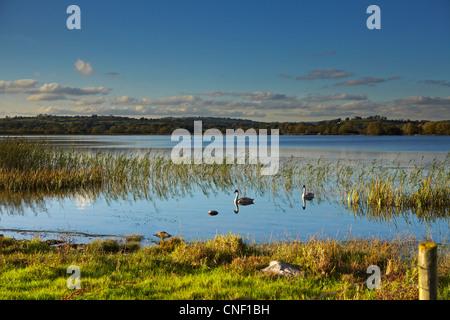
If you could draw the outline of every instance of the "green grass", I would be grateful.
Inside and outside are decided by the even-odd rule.
[[[138,240],[129,238],[123,242],[112,240],[98,241],[76,248],[70,246],[52,247],[45,242],[37,239],[29,241],[0,237],[0,299],[206,299],[236,299],[241,298],[264,299],[313,299],[327,292],[339,292],[325,299],[375,299],[385,297],[389,299],[418,299],[418,292],[414,285],[417,281],[417,268],[410,268],[416,264],[417,244],[412,245],[410,239],[387,241],[350,238],[346,241],[313,238],[306,242],[286,241],[275,243],[257,243],[234,234],[227,234],[203,241],[186,242],[177,237],[169,239],[160,246],[130,248],[126,242]],[[307,273],[303,278],[285,278],[264,274],[259,271],[275,258],[292,264]],[[449,300],[450,276],[448,270],[450,263],[448,248],[441,246],[439,250],[439,299]],[[365,285],[343,291],[354,283],[367,281],[366,269],[370,264],[379,266],[383,275],[387,272],[397,272],[394,277],[382,280],[382,290],[369,290]],[[68,290],[66,284],[69,276],[66,272],[68,265],[78,265],[81,273],[81,289]],[[388,295],[402,288],[408,289],[392,296]]]

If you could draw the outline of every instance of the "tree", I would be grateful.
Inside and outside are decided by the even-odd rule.
[[[408,122],[408,123],[402,126],[402,128],[403,134],[407,135],[411,135],[418,134],[419,132],[419,128],[417,126],[410,122]]]
[[[423,134],[429,135],[436,134],[436,122],[428,121],[430,122],[426,122],[422,127]]]
[[[450,135],[450,122],[446,121],[441,121],[436,124],[436,134],[441,135]]]
[[[116,125],[112,126],[111,126],[109,130],[110,133],[113,134],[118,134],[122,131],[121,130],[120,126],[114,126]]]
[[[383,125],[381,121],[373,121],[371,122],[370,122],[366,129],[366,134],[369,135],[384,135],[385,133],[385,129],[384,131]]]
[[[90,132],[92,134],[96,135],[100,134],[104,132],[104,129],[100,126],[96,126],[92,128]]]
[[[351,122],[347,122],[340,126],[338,133],[339,131],[339,134],[356,134],[358,133]]]
[[[390,135],[402,135],[403,132],[401,128],[397,126],[393,125],[390,125],[385,128],[385,134]]]

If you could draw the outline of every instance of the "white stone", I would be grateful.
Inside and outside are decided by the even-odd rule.
[[[278,260],[274,260],[270,262],[269,266],[261,270],[261,272],[274,274],[282,276],[304,276],[304,271],[302,271],[298,269],[287,263]]]

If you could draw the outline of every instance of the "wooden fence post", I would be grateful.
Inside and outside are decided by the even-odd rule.
[[[424,242],[419,244],[418,267],[419,265],[419,300],[437,300],[437,245],[432,242]]]

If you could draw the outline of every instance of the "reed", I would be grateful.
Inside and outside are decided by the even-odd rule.
[[[425,216],[433,210],[446,217],[450,206],[450,155],[443,161],[435,161],[425,165],[394,163],[387,165],[375,160],[371,164],[332,162],[323,160],[307,161],[291,158],[281,161],[279,172],[273,176],[260,176],[260,164],[244,165],[221,163],[205,164],[174,164],[169,157],[148,153],[142,156],[132,154],[99,152],[94,154],[75,150],[65,151],[52,147],[44,141],[31,141],[13,138],[0,139],[0,191],[5,194],[35,192],[41,192],[47,194],[68,192],[74,194],[81,192],[101,193],[110,198],[126,198],[131,194],[134,198],[159,199],[167,199],[176,196],[186,196],[200,189],[207,196],[211,193],[226,192],[237,187],[244,191],[250,191],[258,195],[269,193],[273,198],[298,199],[303,183],[316,192],[316,201],[329,200],[336,200],[356,213],[362,208],[374,215],[394,215],[410,210]]]

